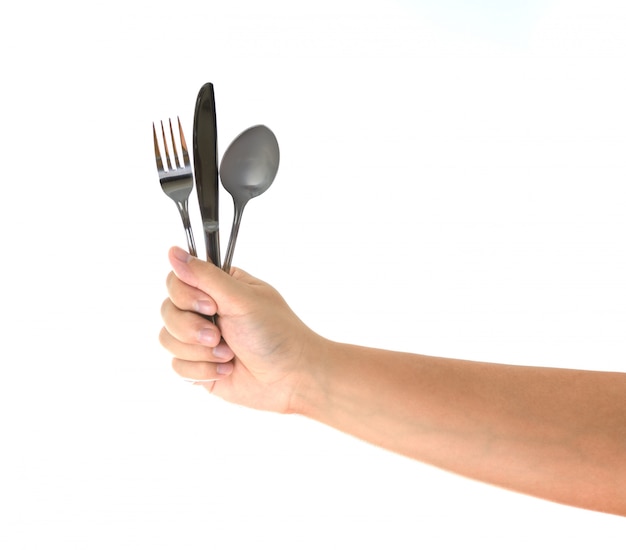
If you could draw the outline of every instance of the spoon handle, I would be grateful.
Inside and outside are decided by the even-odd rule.
[[[234,209],[234,214],[232,227],[230,236],[224,261],[222,268],[225,272],[230,273],[231,265],[240,225],[244,207],[245,205],[240,205],[235,202]]]

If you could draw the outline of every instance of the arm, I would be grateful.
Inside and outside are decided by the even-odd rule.
[[[318,366],[309,390],[303,392],[297,410],[310,417],[387,449],[462,475],[520,492],[574,506],[626,515],[626,374],[500,365],[431,357],[329,343],[326,362]]]
[[[163,305],[164,328],[160,342],[174,354],[173,368],[184,377],[200,381],[208,390],[224,399],[257,408],[302,414],[371,443],[464,476],[560,503],[626,516],[626,375],[619,373],[513,366],[447,359],[334,343],[312,332],[295,315],[274,289],[238,269],[228,276],[215,267],[177,252],[184,260],[169,255],[175,272],[167,279],[170,297]],[[193,311],[219,315],[219,330]],[[199,342],[197,334],[208,329],[212,337]]]

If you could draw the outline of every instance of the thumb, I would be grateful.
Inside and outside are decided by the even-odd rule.
[[[212,263],[204,261],[193,256],[181,248],[177,247],[172,247],[169,251],[168,258],[175,274],[180,280],[189,285],[199,289],[216,300],[219,309],[219,303],[238,291],[241,292],[240,283],[234,278]]]

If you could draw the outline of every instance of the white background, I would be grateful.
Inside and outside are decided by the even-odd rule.
[[[476,483],[388,453],[298,417],[282,417],[229,406],[178,380],[157,341],[169,246],[186,242],[175,207],[159,188],[152,147],[151,122],[180,115],[190,143],[196,93],[206,81],[215,83],[220,151],[244,128],[263,122],[275,131],[281,147],[281,167],[273,188],[247,206],[234,263],[275,285],[309,326],[332,339],[421,353],[520,364],[626,371],[626,223],[624,219],[626,170],[626,8],[622,0],[486,1],[319,0],[306,4],[283,1],[60,2],[4,3],[0,38],[3,78],[0,125],[2,152],[2,365],[0,377],[0,547],[9,549],[62,548],[170,549],[315,548],[570,548],[625,548],[624,519],[544,502]],[[232,208],[224,192],[221,216],[225,245]],[[200,245],[197,204],[192,202],[192,217]]]

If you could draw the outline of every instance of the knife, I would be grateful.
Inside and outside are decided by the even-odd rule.
[[[216,114],[213,83],[205,83],[199,91],[194,112],[193,139],[193,153],[196,188],[200,209],[203,228],[207,259],[217,266],[221,266],[219,235],[219,203],[218,180],[217,139]]]

